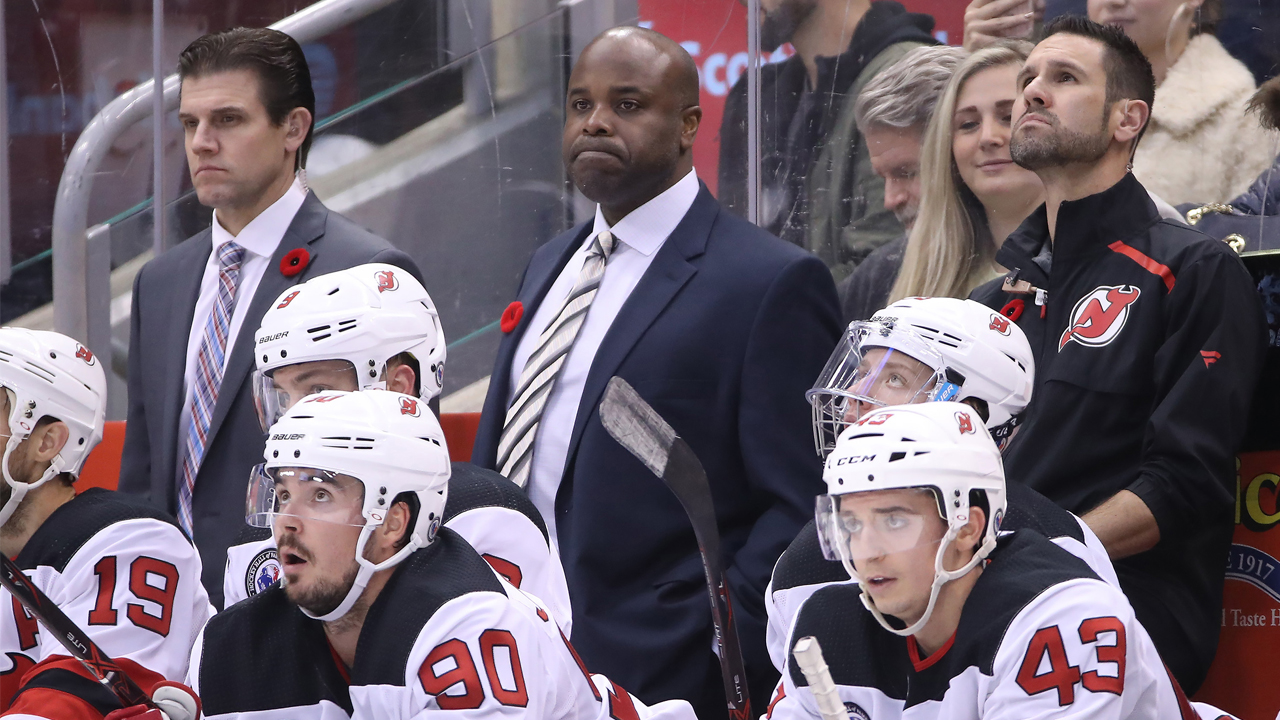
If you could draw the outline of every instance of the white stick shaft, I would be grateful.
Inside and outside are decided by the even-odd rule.
[[[814,697],[823,720],[848,720],[843,703],[839,697],[818,641],[812,635],[801,639],[794,645],[793,653]]]

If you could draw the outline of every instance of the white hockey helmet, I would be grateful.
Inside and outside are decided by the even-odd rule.
[[[273,527],[277,515],[293,515],[362,527],[354,557],[360,566],[356,581],[343,602],[330,613],[315,618],[329,622],[346,615],[374,573],[400,563],[414,551],[433,543],[442,522],[451,467],[443,430],[435,416],[421,399],[395,392],[373,390],[366,392],[330,391],[309,396],[289,409],[270,429],[264,452],[265,462],[253,468],[246,503],[246,522],[257,527]],[[340,519],[309,514],[280,501],[275,492],[276,482],[285,475],[300,480],[331,481],[351,479],[363,486],[358,514],[348,511]],[[376,564],[364,557],[364,548],[373,531],[384,522],[386,510],[405,492],[418,499],[406,545],[388,559]]]
[[[847,494],[890,489],[920,489],[932,492],[947,528],[935,556],[934,579],[927,608],[921,619],[903,630],[890,626],[864,589],[861,600],[887,630],[903,636],[914,634],[927,622],[943,584],[967,574],[996,547],[997,534],[1007,508],[1004,472],[1000,453],[974,408],[962,403],[936,402],[883,408],[867,414],[847,428],[825,461],[824,478],[829,493],[818,497],[815,514],[820,542],[827,559],[841,561],[851,578],[860,582],[854,561],[881,554],[906,550],[930,539],[920,535],[899,537],[896,543],[867,544],[866,554],[859,556],[859,542],[841,520],[839,498]],[[985,503],[986,529],[971,561],[957,570],[943,568],[944,552],[968,520],[974,502]]]
[[[264,430],[272,425],[291,404],[288,396],[275,384],[272,377],[277,369],[299,363],[338,360],[349,364],[358,389],[386,389],[385,371],[389,359],[407,351],[418,361],[419,398],[428,401],[441,393],[447,346],[437,310],[424,286],[407,271],[392,265],[371,263],[315,277],[282,293],[267,310],[256,333],[254,351],[256,370],[254,377],[255,400]]]
[[[1029,343],[1020,327],[1001,314],[975,301],[950,298],[908,298],[897,302],[876,313],[869,323],[891,327],[894,331],[924,342],[935,353],[927,353],[898,342],[901,351],[929,365],[941,361],[944,379],[939,385],[940,390],[914,400],[918,402],[933,400],[979,400],[985,407],[985,424],[1002,450],[1020,423],[1022,414],[1030,400],[1034,386],[1034,359]],[[829,452],[846,423],[840,409],[841,383],[846,380],[839,371],[830,374],[825,370],[817,385],[807,394],[813,406],[815,433],[821,455]],[[836,349],[827,368],[855,366],[859,359],[847,341]]]
[[[0,386],[7,391],[10,407],[8,422],[9,434],[0,464],[4,481],[13,492],[0,511],[0,526],[8,521],[26,494],[62,473],[79,474],[89,453],[102,440],[106,407],[106,378],[101,362],[85,347],[70,337],[54,332],[5,327],[0,329]],[[69,439],[39,480],[31,483],[16,482],[9,471],[10,457],[14,449],[31,434],[39,420],[47,416],[63,422],[69,429]]]

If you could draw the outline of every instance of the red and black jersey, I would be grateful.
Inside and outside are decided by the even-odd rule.
[[[1121,585],[1179,680],[1192,690],[1201,683],[1217,646],[1224,564],[1231,538],[1236,450],[1242,440],[1266,340],[1263,314],[1248,271],[1229,247],[1181,223],[1161,219],[1142,184],[1130,175],[1103,193],[1060,204],[1052,243],[1044,205],[1007,239],[995,259],[1011,273],[974,291],[972,298],[1003,312],[1023,329],[1035,353],[1036,385],[1022,425],[1004,455],[1005,472],[1081,516],[1126,488],[1140,497],[1155,516],[1162,540],[1155,549],[1114,563]]]
[[[185,676],[193,641],[213,611],[200,580],[201,566],[197,549],[169,516],[130,497],[99,489],[88,489],[57,509],[37,528],[14,561],[32,581],[146,692],[162,680],[181,681]],[[6,590],[0,589],[0,715],[75,720],[100,718],[121,706],[118,700],[83,668]]]

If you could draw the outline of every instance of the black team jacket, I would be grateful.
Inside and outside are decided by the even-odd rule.
[[[1141,498],[1157,519],[1161,542],[1152,550],[1114,562],[1122,586],[1167,664],[1189,694],[1202,683],[1217,646],[1225,565],[1233,531],[1235,453],[1241,443],[1266,344],[1264,316],[1249,273],[1229,247],[1187,226],[1160,218],[1144,187],[1130,174],[1106,191],[1061,205],[1051,254],[1045,205],[1040,207],[1006,241],[995,258],[1010,275],[977,288],[971,297],[1012,317],[1028,336],[1036,359],[1036,387],[1024,421],[1003,458],[1008,478],[1027,484],[1081,517],[1126,488]]]

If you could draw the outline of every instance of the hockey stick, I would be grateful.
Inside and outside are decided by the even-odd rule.
[[[705,472],[696,456],[686,443],[636,392],[625,380],[616,376],[610,379],[600,406],[601,421],[611,436],[662,480],[677,497],[689,517],[701,554],[707,580],[717,645],[730,717],[734,720],[752,719],[745,667],[733,614],[730,592],[721,563],[720,537],[713,502]]]
[[[815,698],[818,708],[823,720],[848,720],[848,716],[837,692],[817,639],[810,635],[799,640],[794,646],[793,654]]]
[[[157,708],[151,698],[108,656],[36,586],[25,575],[17,565],[4,554],[0,552],[0,584],[12,594],[48,631],[54,635],[71,656],[80,661],[99,682],[117,697],[125,708],[141,704],[149,709]]]

